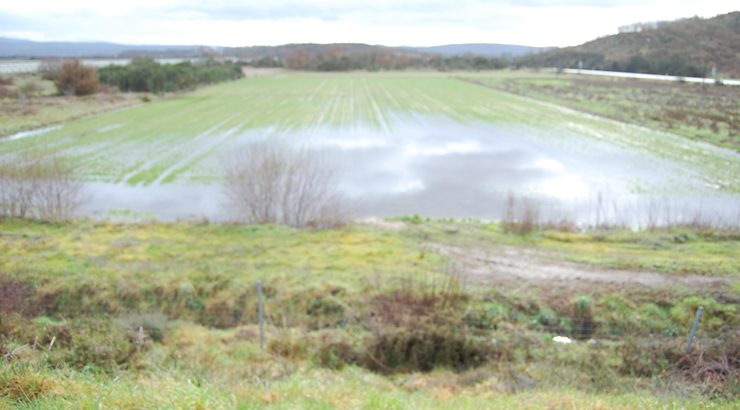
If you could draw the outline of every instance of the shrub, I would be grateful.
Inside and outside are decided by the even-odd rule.
[[[140,56],[134,58],[129,65],[112,65],[98,69],[101,83],[117,87],[123,91],[130,91],[160,93],[181,91],[194,88],[197,84],[208,84],[241,78],[243,74],[239,66],[231,62],[220,63],[212,60],[199,64],[194,64],[190,62],[184,62],[176,64],[159,64],[153,58],[146,56]]]
[[[70,163],[59,157],[29,154],[0,163],[0,216],[25,218],[33,217],[45,220],[65,220],[71,218],[82,202],[82,183],[77,180],[75,171]]]
[[[506,203],[502,220],[502,226],[505,232],[510,233],[515,233],[521,235],[525,235],[534,231],[539,226],[540,212],[537,203],[532,200],[526,198],[518,200],[513,193],[509,193]]]
[[[384,372],[407,371],[429,371],[436,367],[444,367],[461,370],[482,364],[493,355],[493,345],[488,338],[476,336],[466,323],[464,316],[465,310],[461,303],[466,299],[458,283],[451,280],[446,285],[439,288],[423,284],[407,283],[399,290],[379,295],[372,300],[373,312],[372,337],[365,350],[365,363],[370,369]]]
[[[55,80],[55,85],[59,93],[63,95],[75,95],[79,96],[92,94],[97,92],[99,84],[98,75],[95,68],[83,65],[79,60],[74,60],[64,63]]]
[[[594,333],[596,327],[593,318],[593,300],[591,296],[585,295],[576,297],[573,301],[573,307],[572,330],[576,338],[587,339]]]
[[[435,315],[422,318],[415,326],[387,327],[376,329],[374,338],[367,351],[367,364],[371,369],[385,372],[402,371],[430,371],[437,367],[444,367],[458,370],[462,370],[483,364],[493,353],[492,346],[487,338],[477,337],[469,333],[464,326],[447,323],[440,316]]]
[[[251,144],[236,153],[227,163],[224,173],[224,191],[229,212],[238,219],[253,223],[265,223],[282,224],[294,227],[306,227],[325,228],[343,225],[348,218],[343,198],[336,190],[337,179],[334,170],[321,163],[318,158],[305,149],[293,149],[276,143],[265,142]]]
[[[685,340],[671,339],[643,339],[637,340],[633,339],[629,339],[619,347],[619,351],[622,361],[619,371],[623,374],[635,376],[646,376],[648,377],[660,374],[668,370],[670,366],[678,361],[682,357],[685,346]]]

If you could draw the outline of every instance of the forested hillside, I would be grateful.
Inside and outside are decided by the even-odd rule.
[[[740,77],[740,11],[705,19],[696,17],[669,22],[638,24],[621,28],[619,34],[603,37],[578,46],[554,49],[541,53],[522,57],[517,61],[524,66],[543,66],[567,68],[577,68],[581,60],[582,68],[688,76],[699,76],[710,75],[713,67],[723,76]]]

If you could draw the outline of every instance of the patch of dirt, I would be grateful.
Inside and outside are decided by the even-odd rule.
[[[514,281],[542,284],[566,284],[571,285],[576,283],[624,286],[636,286],[654,288],[661,288],[681,286],[706,290],[718,290],[730,284],[733,279],[724,277],[711,277],[695,275],[674,275],[656,272],[619,270],[584,264],[555,260],[544,251],[508,246],[498,246],[487,248],[464,248],[434,243],[428,243],[421,246],[425,249],[451,258],[456,265],[455,271],[464,276],[464,280],[480,283],[497,283]]]
[[[402,221],[395,221],[387,220],[383,218],[375,217],[366,217],[355,220],[356,223],[363,225],[367,225],[381,228],[393,231],[399,231],[404,229],[407,225]]]

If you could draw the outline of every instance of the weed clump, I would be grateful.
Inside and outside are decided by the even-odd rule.
[[[462,370],[483,364],[493,353],[493,346],[487,338],[475,335],[471,328],[465,323],[463,303],[465,296],[457,283],[451,282],[441,289],[409,286],[391,293],[377,296],[373,301],[374,319],[371,340],[366,349],[366,364],[370,369],[383,372],[412,371],[429,371],[437,367],[444,367],[458,370]]]
[[[29,402],[37,399],[54,388],[53,383],[46,377],[28,368],[12,366],[4,366],[0,368],[0,396],[15,401],[20,401]]]
[[[591,337],[595,331],[596,325],[593,318],[593,305],[594,303],[592,297],[587,295],[577,296],[573,301],[573,307],[572,330],[575,337],[581,339],[587,339]]]

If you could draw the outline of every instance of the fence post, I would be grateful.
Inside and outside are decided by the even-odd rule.
[[[264,310],[263,301],[262,284],[259,279],[256,283],[256,287],[258,295],[258,306],[259,328],[259,334],[260,348],[264,350]]]
[[[699,321],[703,311],[703,306],[699,306],[696,315],[692,328],[686,350],[686,355],[690,354],[695,337]]]

